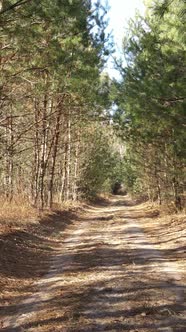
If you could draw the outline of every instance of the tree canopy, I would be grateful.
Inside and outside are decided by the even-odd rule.
[[[113,95],[118,108],[115,114],[115,123],[120,125],[120,133],[127,145],[126,166],[126,181],[132,191],[143,193],[154,199],[158,198],[160,203],[164,200],[173,201],[179,209],[182,205],[184,186],[184,169],[185,151],[184,147],[185,131],[185,86],[184,82],[186,45],[183,38],[185,13],[184,8],[184,2],[179,0],[170,1],[148,1],[147,13],[145,18],[138,15],[135,20],[131,20],[126,34],[123,41],[123,52],[127,65],[121,69],[122,81],[113,85]]]
[[[0,194],[11,200],[17,195],[22,195],[39,207],[52,206],[54,201],[75,200],[81,197],[91,197],[104,190],[111,190],[115,182],[123,182],[130,193],[148,196],[148,198],[161,202],[173,202],[178,210],[184,205],[185,125],[185,42],[184,35],[185,9],[183,0],[146,0],[147,11],[144,17],[137,15],[130,22],[123,39],[123,52],[124,60],[118,68],[122,77],[120,81],[111,80],[108,74],[102,72],[109,56],[113,50],[112,39],[107,32],[107,5],[105,1],[77,0],[18,0],[5,0],[1,2],[0,15],[1,35],[0,119]]]

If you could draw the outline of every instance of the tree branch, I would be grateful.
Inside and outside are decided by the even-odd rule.
[[[8,11],[15,9],[15,8],[25,4],[26,3],[32,0],[18,0],[17,2],[4,9],[0,11],[0,15],[1,15]]]

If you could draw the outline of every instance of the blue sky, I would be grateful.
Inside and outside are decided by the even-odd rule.
[[[142,13],[143,15],[145,8],[143,4],[143,0],[108,0],[108,3],[110,7],[110,10],[108,14],[109,20],[109,30],[112,30],[115,44],[116,52],[116,54],[118,57],[121,49],[122,41],[122,39],[124,35],[124,31],[127,26],[128,20],[136,15],[135,14],[136,9],[140,11],[141,15]],[[111,76],[117,76],[117,74],[112,68],[113,66],[111,61],[109,61],[107,70]]]

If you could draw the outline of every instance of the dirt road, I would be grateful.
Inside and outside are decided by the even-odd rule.
[[[153,332],[157,331],[168,332],[186,332],[186,314],[184,310],[184,274],[183,251],[180,251],[180,243],[176,242],[178,246],[175,250],[168,248],[166,244],[166,229],[162,240],[149,231],[149,224],[154,222],[154,214],[143,214],[140,205],[135,205],[130,199],[117,196],[104,206],[96,206],[87,208],[77,222],[66,229],[65,233],[59,234],[60,244],[52,260],[50,270],[35,286],[35,293],[20,303],[18,314],[8,317],[2,331],[54,332],[91,331],[114,331]],[[181,255],[175,259],[174,253]]]

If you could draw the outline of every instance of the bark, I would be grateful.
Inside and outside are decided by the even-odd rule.
[[[11,201],[13,198],[13,167],[14,167],[13,163],[14,151],[13,144],[14,140],[13,129],[13,120],[12,111],[11,114],[7,117],[7,121],[5,129],[6,146],[6,150],[5,152],[6,156],[5,160],[6,166],[5,180],[6,192],[6,196],[9,201]]]
[[[37,207],[39,192],[39,186],[40,168],[40,153],[39,126],[39,104],[35,98],[34,103],[35,122],[35,126],[34,149],[34,161],[33,180],[33,186],[32,195],[34,203],[34,205],[36,205]]]
[[[174,202],[176,209],[180,211],[181,209],[182,211],[182,207],[181,196],[179,194],[179,184],[177,179],[176,178],[175,176],[172,181],[173,191],[174,198]]]
[[[78,177],[79,163],[79,156],[80,140],[80,131],[78,127],[77,138],[77,140],[75,148],[75,153],[74,170],[74,179],[73,188],[72,197],[75,202],[78,198],[78,184],[77,186],[78,181]]]
[[[71,159],[71,118],[70,109],[69,112],[67,122],[67,138],[66,155],[66,200],[69,200],[70,198],[70,177]]]
[[[40,201],[41,207],[43,210],[45,202],[44,191],[44,181],[46,169],[46,153],[47,135],[47,127],[46,123],[47,107],[47,103],[48,103],[47,99],[47,95],[45,93],[44,99],[43,106],[42,133],[41,153],[41,164],[40,169],[41,167],[40,176],[40,181],[39,185],[40,193]]]
[[[62,103],[59,103],[58,107],[58,111],[56,119],[55,132],[53,149],[52,160],[51,172],[50,174],[49,189],[48,193],[49,195],[48,200],[48,204],[50,208],[52,208],[53,202],[53,196],[54,178],[55,170],[57,154],[58,150],[59,137],[60,133],[60,123],[62,111],[61,109],[62,107]]]

